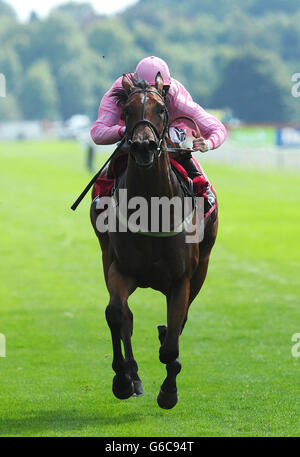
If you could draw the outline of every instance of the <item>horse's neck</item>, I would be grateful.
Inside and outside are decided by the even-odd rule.
[[[169,158],[166,152],[163,152],[151,168],[146,168],[138,167],[132,158],[129,155],[128,162],[126,184],[129,199],[130,197],[139,196],[149,199],[152,197],[160,197],[164,196],[171,198],[177,195],[180,195],[180,187],[174,174],[171,168]]]

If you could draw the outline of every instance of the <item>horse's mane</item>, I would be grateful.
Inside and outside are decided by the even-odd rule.
[[[111,95],[115,100],[117,105],[120,106],[124,106],[127,102],[128,98],[128,94],[127,93],[124,89],[123,87],[119,88],[115,88],[112,92]],[[127,77],[131,82],[135,88],[146,89],[150,87],[152,85],[145,80],[140,80],[136,78],[131,74],[126,74]],[[165,101],[167,101],[166,98],[168,97],[165,97]]]
[[[127,103],[128,95],[126,91],[125,91],[123,87],[119,88],[115,88],[112,92],[111,97],[115,98],[116,102],[118,106],[123,106]],[[147,81],[143,80],[139,80],[136,78],[131,74],[126,74],[127,77],[131,82],[135,88],[146,89],[150,87],[150,85]]]

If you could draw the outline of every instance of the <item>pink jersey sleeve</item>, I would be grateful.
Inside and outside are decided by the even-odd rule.
[[[122,87],[122,76],[115,81],[115,82],[109,91],[105,93],[101,101],[99,109],[98,118],[94,123],[91,130],[91,136],[94,142],[99,145],[112,144],[117,142],[123,137],[120,130],[125,124],[121,119],[121,115],[122,109],[117,105],[115,99],[111,96],[113,89]]]
[[[171,86],[169,90],[170,98],[170,120],[171,120],[181,115],[184,115],[193,118],[197,124],[203,137],[211,142],[211,149],[215,149],[221,145],[224,141],[226,139],[227,133],[225,126],[217,119],[212,115],[206,112],[201,106],[194,102],[191,96],[181,83],[172,78]]]

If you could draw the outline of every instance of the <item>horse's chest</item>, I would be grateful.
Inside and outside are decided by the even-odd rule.
[[[187,268],[185,252],[181,252],[180,248],[171,239],[152,238],[139,235],[136,235],[131,238],[127,237],[126,242],[120,237],[117,242],[115,252],[121,270],[136,278],[140,287],[151,287],[159,289],[165,288],[172,281],[183,276]]]

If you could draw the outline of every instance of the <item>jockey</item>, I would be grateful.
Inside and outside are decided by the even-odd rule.
[[[205,111],[202,107],[195,103],[189,93],[180,82],[170,76],[170,72],[168,66],[164,60],[154,56],[143,58],[138,64],[135,71],[132,76],[140,80],[145,80],[152,85],[155,85],[155,79],[158,72],[160,72],[164,81],[164,93],[167,95],[169,115],[171,120],[180,116],[187,116],[194,119],[200,130],[202,137],[193,139],[193,150],[204,152],[218,148],[224,141],[227,135],[225,127],[222,123],[213,116]],[[124,122],[121,118],[122,112],[122,107],[118,106],[113,96],[114,89],[122,88],[122,80],[123,76],[120,76],[115,82],[110,90],[104,95],[100,104],[98,119],[95,121],[91,130],[91,136],[94,142],[99,145],[112,144],[120,141],[125,134],[126,127]],[[200,174],[192,158],[192,155],[188,153],[188,155],[184,154],[183,158],[180,162],[192,179]],[[173,142],[180,144],[185,138],[185,131],[180,128],[170,128],[170,135]]]

